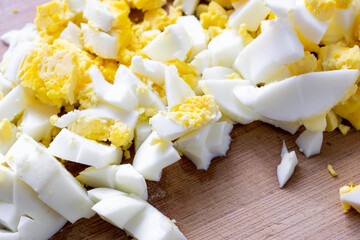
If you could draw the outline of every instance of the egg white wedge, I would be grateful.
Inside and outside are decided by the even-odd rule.
[[[128,164],[124,164],[120,165],[113,165],[105,167],[101,169],[97,169],[93,167],[90,167],[81,172],[77,177],[77,180],[88,186],[96,188],[110,188],[118,190],[124,192],[128,193],[132,193],[146,200],[147,200],[147,186],[144,177],[136,171],[132,165]]]
[[[192,15],[195,11],[198,4],[200,0],[175,0],[173,4],[177,9],[181,9],[186,15]]]
[[[115,197],[120,195],[121,196],[126,196],[129,194],[120,191],[108,188],[95,188],[88,191],[88,195],[93,202],[96,203],[97,203],[102,200]]]
[[[17,44],[24,41],[29,41],[31,42],[37,39],[38,35],[38,31],[36,30],[36,26],[32,23],[26,23],[24,27],[18,30],[11,30],[7,32],[0,36],[0,38],[5,44],[9,46],[8,50],[7,51],[4,56],[4,57],[12,51]]]
[[[85,8],[86,4],[86,0],[65,0],[66,3],[70,6],[71,10],[72,10],[77,13],[83,12]]]
[[[181,158],[176,150],[173,146],[171,141],[161,139],[156,132],[152,132],[146,140],[145,140],[136,153],[133,162],[133,166],[139,173],[143,175],[145,179],[155,181],[159,181],[161,177],[162,173],[162,169],[176,162]]]
[[[93,53],[107,59],[116,59],[117,57],[116,41],[116,37],[112,36],[111,35],[104,32],[102,32],[91,27],[87,24],[82,23],[81,26],[82,33],[84,42],[84,47]]]
[[[28,105],[24,111],[20,125],[20,128],[23,133],[25,133],[34,139],[34,140],[39,141],[45,138],[50,138],[52,126],[50,121],[50,117],[55,114],[56,114],[60,111],[58,108],[43,104],[39,102],[33,102],[31,105],[27,104]]]
[[[171,140],[173,140],[189,132],[190,130],[185,127],[185,126],[170,119],[165,116],[163,112],[159,112],[161,113],[158,113],[149,120],[150,123],[152,127],[159,135],[162,139]]]
[[[13,190],[15,178],[15,176],[12,170],[2,165],[0,165],[0,201],[8,203],[12,203],[13,201]]]
[[[295,5],[290,12],[289,19],[292,25],[302,36],[311,41],[317,44],[319,44],[325,33],[331,21],[322,21],[318,19],[309,12],[305,5],[304,0],[295,0]]]
[[[312,156],[320,153],[323,140],[323,132],[316,132],[308,130],[306,130],[296,139],[296,143],[299,148],[300,151],[304,153],[306,157],[310,157]]]
[[[2,226],[11,231],[15,232],[17,231],[17,227],[20,220],[20,216],[17,210],[14,205],[14,204],[0,201],[0,227]]]
[[[56,157],[75,162],[96,167],[97,168],[102,168],[108,165],[113,164],[119,164],[122,159],[122,150],[112,145],[110,146],[91,140],[85,138],[64,128],[60,132],[50,144],[48,149],[49,153]]]
[[[21,240],[20,237],[20,233],[18,232],[14,232],[6,230],[0,228],[0,239],[3,240]]]
[[[359,75],[359,70],[335,70],[337,71],[315,72],[309,73],[288,78],[279,82],[274,82],[259,88],[252,86],[238,86],[234,88],[234,94],[241,102],[263,116],[275,120],[289,122],[293,122],[313,116],[329,110],[339,102],[347,99],[342,99],[348,91],[356,88],[355,83]]]
[[[221,112],[227,116],[235,122],[243,124],[247,124],[257,120],[261,117],[251,109],[245,105],[240,102],[234,95],[233,90],[237,85],[243,86],[247,86],[251,84],[250,81],[244,80],[237,80],[233,79],[231,80],[207,80],[199,81],[199,84],[202,90],[205,94],[213,95],[217,104],[219,105]]]
[[[131,64],[130,69],[135,73],[146,77],[151,79],[154,82],[160,86],[163,86],[165,83],[165,70],[167,66],[161,62],[155,61],[148,59],[144,59],[140,56],[133,56]]]
[[[89,24],[104,31],[104,32],[108,32],[111,28],[112,23],[115,17],[113,15],[108,9],[107,4],[103,2],[96,0],[87,0],[85,6],[83,13],[83,16],[88,20]]]
[[[134,142],[135,148],[135,150],[136,152],[145,140],[151,133],[152,131],[152,127],[148,121],[144,121],[142,122],[138,122],[135,129],[135,138]]]
[[[158,110],[165,110],[166,108],[164,104],[161,100],[159,96],[154,92],[143,82],[133,73],[130,69],[123,65],[120,65],[116,73],[115,78],[114,85],[118,84],[122,84],[126,85],[133,91],[137,98],[139,103],[139,106],[144,107],[152,107]]]
[[[17,140],[18,128],[12,123],[5,119],[1,121],[0,122],[0,153],[3,155],[7,153],[7,152],[16,141]],[[3,158],[0,162],[2,162]]]
[[[169,109],[176,105],[181,104],[185,102],[187,98],[196,96],[195,95],[195,93],[187,83],[181,78],[180,78],[177,70],[175,66],[170,66],[166,68],[165,73],[165,85],[166,95],[168,106]]]
[[[255,84],[265,82],[274,75],[281,71],[284,65],[294,62],[304,57],[304,48],[288,20],[280,18],[275,20],[271,20],[266,31],[262,33],[242,50],[234,62],[233,67],[246,79],[251,80]]]
[[[357,211],[360,212],[360,192],[358,189],[345,193],[341,193],[340,191],[340,201],[343,203],[348,204],[352,207]]]
[[[227,79],[227,76],[237,72],[235,72],[232,68],[231,68],[220,66],[215,66],[208,68],[204,69],[202,77],[202,80],[220,80]]]
[[[286,18],[289,16],[289,12],[295,5],[295,0],[264,0],[265,5],[278,17],[281,17]]]
[[[174,144],[175,148],[179,150],[187,157],[196,165],[197,169],[207,170],[209,166],[212,159],[221,156],[225,156],[228,150],[231,139],[229,135],[232,129],[233,125],[226,122],[216,122],[208,125],[198,130],[192,132],[184,136],[179,138]]]
[[[240,35],[236,30],[225,30],[209,42],[208,47],[210,54],[211,61],[214,66],[222,66],[231,68],[235,60],[244,46],[242,37]]]
[[[256,31],[260,25],[261,21],[265,19],[268,14],[270,13],[270,9],[264,4],[264,0],[249,0],[243,5],[235,10],[230,16],[228,21],[228,25],[232,28],[237,29],[239,29],[241,24],[246,24],[247,29],[250,31]]]
[[[3,73],[1,71],[1,65],[0,68],[0,90],[3,94],[5,96],[12,90],[14,86],[13,87],[13,82],[12,82],[4,77]]]
[[[81,37],[82,37],[82,33],[80,28],[72,22],[70,21],[67,26],[60,35],[60,37],[69,41],[80,48],[82,48],[83,45]]]
[[[23,133],[9,151],[6,156],[8,160],[7,163],[14,169],[16,177],[28,184],[36,192],[37,192],[40,199],[57,212],[72,223],[81,218],[89,218],[95,214],[91,209],[93,203],[89,198],[85,190],[67,170],[53,157],[48,153],[47,149],[28,136]]]
[[[23,88],[20,86],[16,86],[18,87],[13,88],[4,98],[0,100],[0,121],[4,119],[6,119],[10,121],[14,119],[14,117],[20,113],[25,109],[25,105],[26,97]]]
[[[297,122],[286,122],[278,121],[270,119],[260,116],[260,120],[265,123],[267,123],[281,129],[286,131],[292,134],[295,134],[301,126],[301,124]]]
[[[191,62],[190,64],[195,67],[198,72],[202,74],[204,70],[211,67],[212,65],[210,55],[210,51],[207,49],[202,51],[198,54],[197,54]]]
[[[279,184],[279,187],[282,188],[290,178],[293,174],[296,166],[297,166],[298,162],[295,151],[288,152],[285,142],[283,142],[283,145],[281,153],[281,162],[277,167],[277,176]]]
[[[89,68],[88,72],[91,79],[94,85],[95,91],[98,97],[104,101],[115,106],[123,109],[127,111],[132,111],[138,107],[138,101],[135,95],[129,87],[123,84],[115,84],[113,85],[106,81],[101,72],[97,66],[94,65]]]
[[[194,16],[182,16],[178,18],[176,23],[182,25],[185,30],[190,38],[192,43],[192,46],[189,58],[190,61],[199,53],[207,48],[207,41],[204,29],[203,29],[201,24],[199,20]]]
[[[190,38],[183,26],[179,24],[173,24],[165,28],[164,32],[157,36],[155,39],[142,49],[143,54],[144,53],[153,60],[164,62],[162,61],[168,61],[176,59],[183,61],[186,59],[188,53],[192,47],[192,43]]]

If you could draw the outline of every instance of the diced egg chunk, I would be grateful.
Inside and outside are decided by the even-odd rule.
[[[15,178],[15,176],[12,170],[2,165],[0,165],[0,183],[1,181],[0,188],[0,202],[12,203],[13,201],[13,189]]]
[[[203,73],[205,69],[210,68],[212,65],[211,61],[210,52],[207,48],[206,50],[204,50],[195,56],[193,60],[192,60],[190,64],[196,68],[199,73]]]
[[[65,0],[65,1],[70,7],[73,11],[78,12],[82,12],[85,8],[86,4],[86,0]]]
[[[194,13],[198,4],[200,0],[175,0],[174,2],[174,6],[177,8],[182,10],[186,15],[190,15]]]
[[[82,34],[81,30],[78,26],[71,22],[69,22],[67,28],[66,27],[60,35],[60,37],[65,39],[71,42],[77,46],[81,48],[83,46],[81,38]]]
[[[17,86],[8,93],[4,98],[0,100],[0,118],[1,120],[6,119],[10,121],[14,119],[14,117],[20,113],[25,109],[25,105],[26,97],[21,86]]]
[[[14,232],[18,231],[17,230],[17,226],[20,220],[20,216],[13,204],[11,203],[1,202],[0,200],[0,226],[2,226]]]
[[[288,151],[284,141],[281,153],[281,162],[277,167],[277,175],[280,189],[281,188],[282,188],[294,173],[294,170],[298,162],[295,151],[288,152]]]
[[[85,18],[88,19],[89,23],[95,27],[99,28],[105,32],[109,31],[111,28],[112,22],[114,18],[113,14],[108,10],[107,5],[107,4],[101,1],[95,0],[87,0],[86,3],[85,8],[83,13]]]
[[[144,122],[138,122],[135,129],[135,141],[134,143],[135,147],[135,151],[137,151],[142,144],[151,133],[152,132],[152,128],[151,124],[147,121],[142,121]]]
[[[344,209],[345,214],[352,206],[356,211],[360,212],[360,203],[359,199],[360,195],[360,189],[359,185],[355,186],[354,187],[352,183],[348,186],[341,187],[339,191],[340,195],[340,200]]]
[[[295,4],[295,0],[264,0],[265,5],[273,12],[276,16],[281,17],[287,18],[289,14],[289,11],[293,8]]]
[[[218,80],[227,79],[227,76],[229,76],[235,73],[237,73],[231,68],[220,66],[213,66],[215,67],[206,68],[204,69],[202,77],[203,80]]]
[[[298,145],[300,151],[304,153],[306,157],[310,157],[312,156],[320,153],[323,140],[323,133],[321,132],[314,132],[309,130],[305,130],[296,140],[296,144]]]
[[[165,73],[166,65],[160,62],[155,61],[148,59],[144,59],[140,56],[135,56],[132,58],[131,67],[130,65],[131,70],[135,73],[149,78],[153,81],[160,86],[163,86],[165,83]]]

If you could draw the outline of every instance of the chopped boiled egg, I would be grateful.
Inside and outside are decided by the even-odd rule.
[[[340,191],[340,200],[344,209],[345,214],[352,206],[356,211],[360,212],[360,203],[359,199],[360,193],[359,188],[360,190],[360,185],[355,186],[354,187],[352,183],[348,185],[350,186],[345,186],[340,188],[339,193]]]
[[[237,73],[231,68],[220,66],[213,66],[215,67],[205,68],[202,75],[202,80],[223,80],[227,79],[227,76],[229,76],[235,73]]]
[[[296,143],[298,146],[300,151],[304,153],[306,157],[310,157],[312,156],[320,153],[323,140],[323,133],[321,132],[316,132],[308,130],[306,130],[296,139]]]
[[[285,142],[283,142],[283,145],[281,153],[281,162],[277,167],[277,175],[280,189],[281,188],[282,188],[294,173],[294,170],[298,162],[295,151],[288,152]]]
[[[69,22],[66,28],[64,29],[60,35],[60,37],[69,41],[77,46],[81,48],[83,45],[82,38],[81,40],[82,35],[81,28],[80,28],[75,24],[73,22]]]
[[[133,56],[130,68],[134,73],[146,77],[150,79],[160,86],[163,86],[165,83],[165,73],[166,65],[160,62],[151,60],[149,59],[144,59],[140,56]]]
[[[210,55],[210,53],[208,49],[204,50],[195,56],[193,60],[192,60],[190,64],[195,67],[198,72],[202,74],[203,73],[205,69],[210,68],[212,65]]]
[[[0,202],[12,203],[13,201],[13,188],[15,179],[15,175],[13,171],[9,168],[6,167],[2,165],[0,165],[0,183],[1,181],[0,188]]]

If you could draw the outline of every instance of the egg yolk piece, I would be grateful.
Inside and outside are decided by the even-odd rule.
[[[319,19],[319,20],[324,21],[330,20],[333,15],[335,11],[336,5],[336,1],[334,0],[305,0],[305,5],[309,12],[314,16]]]
[[[226,10],[217,3],[212,1],[209,5],[206,12],[204,12],[200,14],[200,21],[204,29],[208,29],[211,26],[216,26],[221,28],[225,28],[225,26],[228,20],[228,16]]]
[[[137,9],[146,10],[150,10],[160,8],[164,5],[166,4],[166,0],[129,0],[129,2],[133,4]]]

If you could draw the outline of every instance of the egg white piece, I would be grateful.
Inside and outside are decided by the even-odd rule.
[[[299,148],[300,151],[304,153],[306,157],[310,157],[312,156],[320,153],[323,140],[323,132],[316,132],[308,130],[306,130],[296,139],[296,143]]]
[[[93,203],[88,197],[85,190],[67,170],[54,158],[48,153],[47,149],[28,136],[23,133],[6,155],[8,165],[14,169],[17,178],[18,178],[30,185],[33,190],[38,193],[38,197],[49,206],[72,223],[81,218],[89,218],[95,214],[91,209]]]
[[[151,124],[153,129],[157,132],[162,139],[170,140],[170,141],[175,139],[189,132],[191,130],[189,129],[188,129],[183,125],[167,118],[162,111],[161,113],[158,113],[149,120],[150,124]]]
[[[13,201],[13,189],[15,178],[15,176],[12,170],[2,165],[0,165],[0,183],[1,181],[0,188],[0,201],[8,203],[12,203]]]
[[[19,133],[18,129],[14,124],[10,123],[10,125],[11,131],[12,131],[10,136],[1,136],[3,134],[0,134],[0,136],[5,139],[0,139],[0,154],[5,155],[14,143],[16,142],[17,138],[17,134]],[[4,159],[2,157],[4,156],[1,156],[2,160],[0,160],[1,163]]]
[[[91,200],[95,203],[97,203],[102,200],[119,196],[126,196],[129,194],[120,191],[108,188],[95,188],[88,191],[88,194]]]
[[[277,176],[279,184],[279,187],[282,188],[290,178],[293,174],[296,166],[297,166],[298,162],[295,151],[288,152],[285,142],[283,140],[283,145],[281,153],[281,162],[277,167]]]
[[[39,141],[45,138],[50,138],[52,127],[50,121],[50,117],[55,114],[56,114],[60,111],[58,108],[47,105],[37,102],[33,102],[31,105],[27,104],[28,105],[25,110],[20,124],[20,128],[23,133],[25,133],[34,139],[34,140]]]
[[[65,2],[69,5],[72,10],[78,13],[81,12],[83,12],[85,8],[86,2],[86,0],[65,0]]]
[[[166,68],[165,73],[165,85],[166,95],[168,106],[169,110],[170,109],[174,106],[186,102],[186,99],[190,97],[194,97],[195,93],[187,83],[180,77],[179,76],[178,72],[175,66],[170,66]]]
[[[270,9],[265,5],[263,0],[249,0],[243,5],[235,10],[230,16],[228,21],[228,25],[232,28],[236,29],[240,29],[239,28],[241,24],[246,24],[247,29],[250,31],[256,31],[258,28],[262,20],[264,20],[269,13],[270,13]]]
[[[155,61],[148,59],[144,59],[140,56],[133,56],[131,64],[130,69],[135,73],[146,77],[151,79],[154,82],[160,86],[163,86],[165,83],[165,70],[167,66],[161,62]]]
[[[5,97],[13,88],[14,87],[12,82],[4,77],[3,73],[1,71],[0,74],[0,90],[3,94]],[[1,70],[1,66],[0,68]]]
[[[357,11],[356,8],[355,8],[351,6],[347,9],[336,9],[331,21],[329,28],[332,26],[338,30],[345,39],[349,42],[351,37],[352,30],[351,30],[353,26]]]
[[[299,128],[300,128],[301,124],[296,122],[286,122],[278,121],[270,119],[260,116],[260,120],[263,122],[267,123],[281,129],[286,131],[292,134],[295,134]]]
[[[108,165],[113,164],[119,164],[122,159],[122,150],[112,145],[110,146],[91,140],[85,138],[64,128],[60,132],[50,144],[48,149],[49,153],[56,157],[75,162],[96,167],[97,168],[102,168]]]
[[[158,110],[166,110],[166,108],[164,104],[161,100],[159,96],[153,91],[143,82],[129,69],[125,66],[124,65],[120,65],[116,73],[115,78],[114,85],[118,84],[122,84],[126,85],[133,91],[137,98],[139,103],[139,106],[144,107],[152,107]],[[138,89],[146,89],[146,91],[138,91]]]
[[[210,55],[210,51],[207,49],[202,51],[198,54],[197,54],[191,62],[190,64],[195,67],[198,72],[202,74],[204,70],[211,67],[212,65]]]
[[[183,61],[185,60],[188,53],[192,47],[192,43],[190,38],[183,26],[179,24],[173,24],[167,27],[166,27],[164,31],[159,35],[155,39],[142,49],[143,54],[144,53],[153,60],[164,62],[164,61],[168,61],[176,59]]]
[[[347,204],[351,205],[351,207],[352,207],[358,211],[360,211],[360,192],[359,190],[356,190],[345,193],[341,193],[340,196],[340,201]]]
[[[6,230],[0,228],[0,239],[7,240],[21,240],[20,237],[20,236],[19,232],[14,232]]]
[[[89,50],[89,51],[106,59],[117,59],[116,37],[112,36],[111,35],[104,32],[102,32],[91,27],[87,24],[82,23],[81,26],[82,33],[84,42],[84,47]]]
[[[138,122],[135,129],[135,138],[134,143],[135,147],[135,151],[139,150],[138,149],[149,135],[150,135],[152,131],[152,127],[148,121],[144,121],[142,122]]]
[[[315,72],[309,73],[292,77],[279,82],[271,83],[259,88],[252,86],[238,86],[234,88],[234,94],[241,102],[263,116],[275,120],[289,122],[295,122],[321,113],[328,110],[338,103],[346,93],[351,86],[355,83],[359,75],[359,70],[335,70],[337,71]]]
[[[139,173],[143,175],[145,179],[155,181],[159,181],[162,173],[162,169],[176,162],[181,158],[176,150],[173,146],[172,142],[167,140],[160,139],[159,135],[155,132],[152,132],[149,136],[140,147],[136,153],[133,162],[134,167]]]
[[[190,38],[192,43],[192,46],[189,58],[190,61],[199,53],[207,48],[207,42],[205,32],[199,20],[194,16],[182,16],[178,18],[176,23],[182,25],[185,30]]]
[[[103,168],[98,169],[94,167],[89,167],[84,170],[81,172],[79,174],[76,178],[79,181],[84,185],[89,186],[96,188],[102,187],[115,189],[116,179],[115,180],[116,173],[118,169],[118,165],[110,165]]]
[[[89,68],[88,72],[91,79],[94,85],[95,91],[98,97],[104,101],[115,106],[127,111],[131,111],[135,110],[138,106],[138,101],[135,95],[132,91],[127,85],[121,84],[115,84],[113,85],[106,81],[101,72],[97,66],[94,65]]]
[[[244,48],[243,40],[239,33],[235,30],[225,30],[209,42],[208,47],[210,53],[211,61],[214,66],[222,66],[231,68],[240,51]]]
[[[198,4],[200,0],[175,0],[173,4],[176,8],[180,9],[187,15],[192,15],[195,11]]]
[[[69,41],[80,48],[83,46],[81,36],[82,38],[82,33],[80,28],[72,22],[70,21],[67,26],[60,35],[60,37]]]
[[[200,87],[205,94],[213,95],[222,113],[223,113],[235,122],[243,124],[247,124],[257,120],[260,118],[259,114],[255,113],[252,109],[241,103],[234,95],[233,90],[238,85],[242,86],[246,86],[251,85],[251,82],[246,80],[237,80],[234,79],[230,80],[204,80],[199,82]]]
[[[219,66],[216,66],[212,67],[204,69],[202,77],[202,80],[223,80],[227,79],[227,76],[237,72],[235,72],[232,68],[231,68]]]
[[[319,44],[325,33],[331,21],[322,21],[318,19],[309,12],[305,5],[304,0],[295,0],[295,5],[291,11],[289,15],[289,19],[293,27],[298,30],[301,35],[307,39],[317,44]]]
[[[278,17],[281,17],[286,18],[289,16],[289,12],[295,5],[295,0],[264,0],[265,5]]]
[[[233,124],[229,123],[225,121],[220,121],[222,122],[218,122],[211,124],[210,125],[210,130],[206,140],[206,145],[209,150],[213,155],[215,157],[225,156],[229,148],[231,140],[230,134],[233,128]]]
[[[87,0],[85,6],[84,13],[83,11],[83,16],[88,20],[89,24],[104,31],[104,32],[108,32],[111,28],[112,23],[115,17],[113,15],[108,9],[107,4],[103,2],[96,0]]]
[[[0,226],[2,226],[11,231],[16,232],[17,230],[17,226],[20,220],[20,216],[17,210],[14,205],[14,204],[0,201]]]
[[[0,120],[5,119],[9,120],[9,121],[13,120],[13,118],[25,109],[25,102],[26,100],[24,91],[22,87],[21,86],[17,86],[8,93],[0,102]]]
[[[281,71],[284,65],[294,62],[300,59],[304,56],[304,48],[288,20],[280,18],[275,20],[271,20],[267,29],[267,31],[263,32],[242,50],[234,62],[233,67],[246,79],[251,80],[254,85],[265,81]]]

